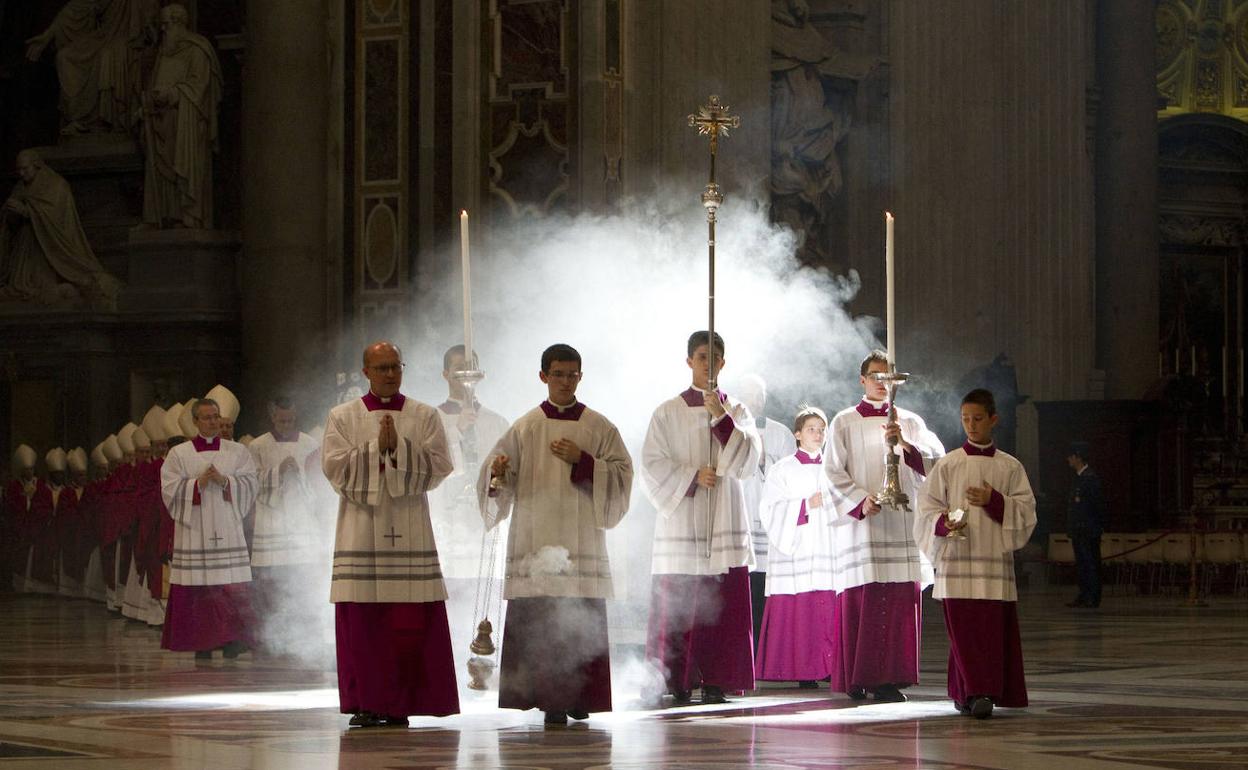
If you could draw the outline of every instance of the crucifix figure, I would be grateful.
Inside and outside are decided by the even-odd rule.
[[[391,543],[391,547],[395,547],[396,541],[397,539],[401,539],[403,535],[396,534],[394,526],[391,526],[389,534],[382,536],[386,539],[389,539]]]

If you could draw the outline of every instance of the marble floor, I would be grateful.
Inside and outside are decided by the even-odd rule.
[[[615,768],[705,770],[728,768],[974,768],[1086,770],[1093,768],[1248,768],[1248,600],[1222,599],[1194,609],[1173,598],[1109,598],[1098,612],[1064,608],[1064,593],[1024,595],[1020,610],[1032,707],[1022,711],[1002,710],[985,722],[958,716],[943,696],[945,647],[939,604],[926,605],[922,685],[912,689],[908,704],[854,705],[842,696],[771,686],[725,705],[652,711],[622,710],[568,728],[544,729],[539,712],[498,711],[487,694],[464,697],[464,714],[448,719],[414,719],[409,729],[349,730],[338,710],[333,675],[279,659],[242,658],[197,666],[190,655],[160,652],[157,630],[108,615],[101,606],[82,600],[0,594],[0,763],[5,769],[212,768]]]

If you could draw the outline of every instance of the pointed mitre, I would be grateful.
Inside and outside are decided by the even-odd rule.
[[[151,439],[143,428],[139,427],[132,433],[131,438],[136,449],[150,449],[151,445]]]
[[[90,456],[92,463],[106,469],[109,464],[108,460],[103,451],[104,442],[101,442],[92,449]]]
[[[166,430],[164,424],[164,418],[167,411],[158,405],[153,405],[144,416],[140,424],[140,428],[145,432],[151,441],[163,441],[168,439],[170,435]]]
[[[85,473],[87,470],[88,460],[86,452],[82,447],[77,447],[67,452],[67,464],[70,470],[75,473]]]
[[[61,471],[62,472],[66,470],[67,455],[64,449],[60,447],[56,447],[48,452],[45,456],[45,464],[49,472]]]
[[[183,410],[183,404],[175,402],[169,409],[165,410],[162,420],[162,429],[165,435],[166,440],[173,437],[182,435],[182,430],[179,422],[179,418]]]
[[[124,454],[129,455],[133,454],[135,450],[135,445],[133,439],[133,434],[139,427],[133,423],[129,422],[117,432],[116,436],[117,442]]]
[[[183,405],[183,409],[179,415],[178,419],[181,434],[187,439],[191,439],[198,435],[198,430],[194,423],[193,414],[193,406],[198,399],[192,398]]]
[[[124,453],[115,434],[110,434],[104,441],[102,445],[102,450],[104,455],[110,463],[114,463],[119,462],[124,459]]]
[[[20,469],[34,468],[37,461],[37,453],[33,448],[26,444],[22,444],[14,451],[13,458],[13,464],[15,468]]]
[[[237,422],[241,407],[235,395],[224,385],[218,383],[205,397],[217,402],[222,419],[232,423]]]

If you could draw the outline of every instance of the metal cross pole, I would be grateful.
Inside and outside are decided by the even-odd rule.
[[[716,161],[719,136],[727,137],[730,130],[740,127],[740,116],[729,116],[727,106],[720,103],[718,95],[710,95],[708,104],[699,107],[698,112],[688,116],[688,126],[697,128],[699,134],[709,136],[710,152],[710,171],[709,180],[700,198],[706,211],[708,230],[708,386],[713,397],[717,397],[716,349],[715,344],[715,258],[717,210],[725,198],[716,180]],[[715,438],[712,432],[708,432],[708,462],[713,462]],[[713,526],[713,491],[708,488],[708,499],[711,504],[711,523]],[[708,556],[712,545],[708,534]]]

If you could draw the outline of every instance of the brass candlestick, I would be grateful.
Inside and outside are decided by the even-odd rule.
[[[900,482],[900,458],[895,450],[899,439],[894,435],[887,440],[888,449],[886,460],[884,485],[875,498],[881,507],[889,507],[907,512],[911,511],[908,497],[902,489]],[[887,426],[898,426],[895,403],[896,393],[899,386],[908,380],[909,374],[896,372],[895,364],[890,364],[890,370],[886,372],[876,372],[869,375],[874,379],[885,384],[888,391],[889,414]]]

